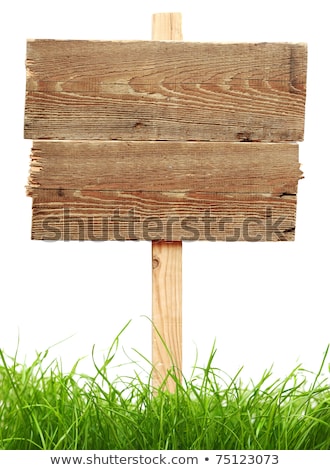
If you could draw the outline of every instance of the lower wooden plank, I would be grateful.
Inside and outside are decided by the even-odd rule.
[[[300,175],[297,144],[168,142],[73,142],[36,141],[33,147],[31,169],[28,193],[33,199],[32,239],[129,240],[158,240],[175,241],[194,240],[255,241],[292,240],[294,235],[297,185]]]
[[[192,191],[183,198],[180,193],[142,192],[116,192],[85,190],[50,190],[34,188],[32,192],[33,200],[32,239],[45,240],[152,240],[185,241],[205,240],[212,241],[280,241],[295,240],[296,194],[273,195],[251,194],[196,193]]]

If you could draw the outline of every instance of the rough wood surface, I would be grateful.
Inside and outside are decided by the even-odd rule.
[[[265,193],[269,194],[296,193],[297,182],[301,175],[298,158],[298,145],[292,144],[229,143],[190,142],[186,143],[162,142],[119,142],[75,141],[67,142],[45,141],[34,141],[31,160],[30,188],[51,189],[102,190],[117,192],[172,192],[181,193],[181,199],[184,204],[185,195],[191,191],[217,193]]]
[[[33,145],[30,180],[28,191],[33,198],[33,216],[32,237],[36,239],[51,239],[55,237],[62,239],[165,239],[170,240],[209,239],[222,240],[258,238],[260,233],[261,240],[294,239],[297,184],[301,174],[299,167],[297,144],[229,143],[189,142],[185,143],[163,142],[76,142],[35,141]],[[278,237],[278,231],[271,234],[271,221],[283,217],[280,227],[283,237]]]
[[[27,42],[27,69],[25,125],[25,137],[36,139],[166,140],[181,141],[193,140],[206,141],[298,141],[303,139],[305,102],[307,50],[305,44],[277,43],[237,44],[173,42],[169,41],[83,41],[33,40]]]
[[[53,190],[37,190],[33,201],[32,240],[90,240],[94,241],[109,240],[172,240],[195,241],[199,240],[218,241],[294,241],[296,212],[296,194],[284,194],[278,197],[259,194],[233,194],[225,195],[213,193],[190,193],[185,203],[181,206],[181,200],[177,193],[118,193],[116,198],[109,192]]]

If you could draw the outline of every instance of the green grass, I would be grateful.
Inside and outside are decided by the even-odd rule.
[[[325,354],[319,371],[313,375],[312,382],[309,373],[298,367],[283,380],[274,380],[271,370],[265,372],[258,383],[242,384],[239,373],[231,379],[221,371],[213,366],[215,351],[213,347],[207,367],[201,368],[195,367],[192,377],[177,385],[176,393],[171,394],[162,389],[152,390],[151,379],[142,382],[139,369],[133,377],[110,380],[107,372],[114,356],[113,345],[102,365],[98,366],[94,360],[95,375],[88,376],[77,373],[77,363],[67,375],[57,360],[45,366],[47,352],[39,354],[31,365],[19,364],[16,357],[8,357],[2,350],[0,354],[0,449],[49,449],[76,450],[122,449],[145,450],[212,449],[221,450],[330,449],[330,386],[322,377],[329,348]]]

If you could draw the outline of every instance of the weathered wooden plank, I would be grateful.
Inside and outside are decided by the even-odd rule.
[[[130,240],[134,239],[153,240],[285,240],[294,238],[297,184],[301,174],[299,167],[297,144],[226,143],[192,142],[184,143],[162,142],[63,142],[34,141],[28,193],[33,197],[32,239],[99,239]]]
[[[182,202],[189,191],[217,193],[264,193],[271,194],[296,193],[298,180],[301,176],[299,165],[297,144],[234,143],[186,142],[124,142],[72,141],[67,142],[45,141],[34,141],[33,145],[30,180],[30,188],[58,189],[61,193],[64,189],[87,190],[103,190],[115,192],[174,192],[181,193]]]
[[[199,43],[163,41],[73,41],[36,40],[27,42],[27,71],[25,125],[25,137],[36,139],[166,140],[181,141],[193,140],[206,141],[298,141],[303,139],[305,102],[307,49],[305,44],[276,43],[238,44]]]
[[[47,240],[142,240],[193,241],[197,240],[220,241],[280,241],[293,240],[295,235],[296,195],[283,194],[282,196],[274,196],[266,194],[254,194],[188,193],[183,200],[181,193],[141,192],[115,192],[88,190],[50,190],[37,188],[32,191],[33,200],[32,239]]]

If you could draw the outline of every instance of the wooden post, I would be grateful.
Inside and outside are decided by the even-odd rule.
[[[158,13],[153,15],[152,20],[152,40],[171,40],[180,41],[183,39],[182,32],[182,17],[181,13]]]
[[[182,242],[153,241],[152,246],[152,319],[153,323],[152,344],[153,386],[157,389],[163,382],[170,369],[180,381],[182,366]],[[160,13],[153,15],[152,30],[152,40],[182,40],[181,23],[181,13]],[[166,383],[167,391],[175,392],[175,381],[169,377]]]

